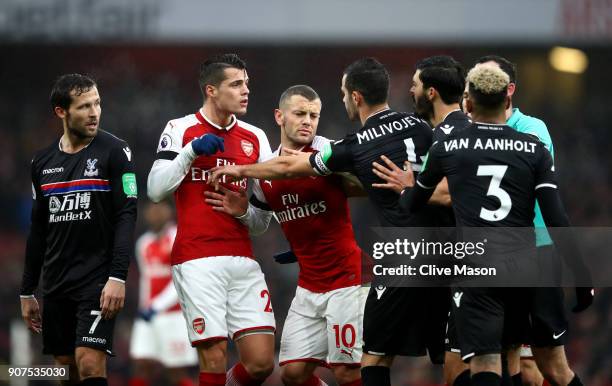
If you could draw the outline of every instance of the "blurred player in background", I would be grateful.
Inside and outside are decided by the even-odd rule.
[[[101,113],[101,102],[96,83],[88,77],[77,74],[62,75],[54,84],[50,99],[53,112],[63,123],[63,136],[46,148],[36,153],[32,161],[32,188],[33,202],[30,233],[27,241],[24,273],[20,292],[22,317],[31,331],[43,334],[43,353],[53,355],[57,365],[69,365],[71,382],[75,383],[80,379],[82,385],[107,385],[106,372],[106,356],[111,355],[115,317],[124,305],[126,276],[133,246],[133,235],[136,218],[137,191],[132,152],[126,142],[99,128]],[[35,294],[42,269],[42,293],[44,305],[42,319]]]
[[[186,367],[198,365],[197,351],[191,347],[185,323],[181,313],[178,297],[172,280],[170,256],[176,233],[172,210],[167,202],[163,201],[158,204],[148,203],[144,214],[148,229],[136,242],[136,257],[140,273],[139,298],[139,318],[135,320],[132,332],[130,346],[130,355],[133,365],[133,376],[128,386],[148,386],[156,368],[160,363],[167,371],[167,384],[179,386],[193,386],[193,381],[189,379]]]
[[[469,88],[466,105],[475,123],[446,141],[437,143],[431,148],[427,160],[414,188],[401,196],[402,206],[411,211],[417,209],[427,201],[437,183],[443,176],[447,176],[458,223],[468,226],[505,226],[528,227],[532,224],[535,198],[540,200],[545,221],[548,226],[565,227],[569,226],[557,189],[552,158],[543,145],[533,137],[515,131],[506,125],[505,111],[509,98],[507,91],[510,78],[498,66],[482,66],[474,67],[468,75]],[[496,385],[501,383],[501,362],[502,336],[506,336],[507,331],[516,329],[516,325],[505,326],[504,319],[508,312],[516,321],[529,316],[529,309],[523,304],[531,298],[530,289],[457,287],[453,310],[455,317],[462,358],[470,363],[472,385]],[[578,269],[581,277],[589,277],[588,271],[581,263],[580,252],[571,238],[556,238],[557,242],[563,246],[564,256],[571,267]],[[522,146],[507,146],[500,150],[483,151],[479,144],[501,138],[506,145],[513,141],[526,143]],[[521,249],[515,270],[533,273],[533,263],[524,257],[530,252],[526,249]],[[572,373],[572,378],[561,385],[581,385],[579,378]],[[591,302],[578,298],[577,310],[587,308]],[[526,248],[532,248],[529,237],[536,238],[529,233],[524,233]],[[520,334],[512,334],[513,343],[520,343]],[[454,148],[452,141],[466,144]],[[481,176],[491,176],[491,182],[487,181]]]
[[[413,168],[420,170],[422,159],[431,145],[432,131],[426,122],[414,115],[394,111],[388,106],[389,74],[385,67],[372,57],[355,61],[345,69],[341,83],[341,89],[347,113],[351,120],[359,120],[363,126],[359,131],[348,135],[342,140],[326,144],[320,152],[277,157],[262,164],[237,166],[225,166],[214,171],[211,180],[212,184],[224,175],[236,178],[282,179],[290,177],[327,175],[337,172],[349,172],[358,178],[378,212],[382,226],[436,226],[433,217],[427,209],[409,216],[399,210],[397,193],[371,186],[381,181],[372,170],[372,163],[385,154],[395,165],[403,165],[406,160],[414,161]],[[409,288],[397,286],[389,287],[373,282],[366,303],[364,314],[364,345],[361,371],[363,384],[380,386],[391,385],[390,368],[396,355],[413,356],[423,356],[429,353],[433,361],[441,364],[444,350],[444,331],[447,317],[449,300],[447,288]]]
[[[284,384],[290,386],[316,386],[326,384],[313,374],[318,366],[329,366],[340,386],[361,386],[360,372],[362,324],[364,300],[361,289],[361,250],[355,242],[347,200],[347,191],[351,192],[352,186],[340,174],[326,177],[319,176],[282,180],[255,180],[249,206],[245,195],[226,190],[224,195],[206,191],[209,203],[249,224],[252,234],[261,234],[266,230],[272,215],[278,220],[293,252],[282,255],[296,257],[300,267],[298,286],[283,329],[279,360]],[[281,144],[273,156],[288,155],[287,149],[305,152],[320,151],[329,141],[324,137],[316,136],[322,105],[318,94],[310,86],[299,85],[288,88],[281,96],[275,118],[281,130]]]
[[[199,82],[204,100],[202,108],[197,113],[169,121],[160,138],[156,159],[148,176],[148,195],[152,201],[157,202],[174,192],[178,218],[177,235],[172,251],[173,278],[187,326],[191,343],[198,351],[200,362],[200,386],[217,385],[259,385],[272,373],[274,366],[274,337],[275,323],[269,291],[259,264],[255,261],[247,227],[237,219],[208,205],[204,193],[212,189],[206,182],[209,170],[216,166],[257,163],[270,157],[271,150],[265,133],[260,129],[237,119],[236,115],[246,114],[249,98],[248,77],[245,63],[236,54],[223,54],[205,61],[201,68]],[[241,360],[226,373],[228,337],[234,340]],[[247,178],[237,181],[222,183],[226,189],[247,189]]]

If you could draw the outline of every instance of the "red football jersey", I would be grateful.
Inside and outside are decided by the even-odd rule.
[[[361,251],[355,241],[346,194],[342,188],[341,177],[337,175],[326,176],[308,177],[273,181],[263,180],[255,182],[254,193],[259,200],[268,204],[272,210],[298,260],[300,268],[298,285],[313,292],[327,292],[335,289],[361,284]],[[321,137],[315,137],[312,145],[307,147],[303,151],[319,150],[327,140]]]
[[[239,256],[254,257],[247,227],[230,215],[213,210],[211,205],[206,203],[204,192],[215,188],[206,183],[210,169],[217,166],[233,164],[250,164],[259,162],[270,157],[271,151],[266,135],[261,129],[239,120],[232,116],[232,121],[228,127],[220,127],[209,121],[199,110],[197,113],[169,122],[161,137],[158,151],[171,151],[178,152],[195,138],[211,132],[224,139],[224,152],[208,156],[199,156],[192,163],[186,175],[175,192],[178,228],[176,240],[172,252],[172,264],[178,264],[195,259],[213,256]],[[247,189],[247,179],[230,183],[221,182],[226,187],[232,189]]]
[[[176,227],[173,225],[167,227],[158,234],[150,231],[143,234],[138,240],[136,244],[136,256],[140,275],[139,284],[139,308],[145,309],[151,306],[154,299],[164,291],[168,285],[173,285],[172,282],[170,258],[172,248],[176,233]],[[171,311],[176,311],[180,310],[180,306],[177,300],[166,310]]]

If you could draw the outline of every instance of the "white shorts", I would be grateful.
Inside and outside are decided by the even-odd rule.
[[[360,286],[353,286],[322,293],[315,293],[298,286],[287,317],[282,334],[279,358],[280,366],[293,362],[310,362],[317,363],[323,366],[346,365],[360,365],[362,353],[362,330],[363,314],[367,292]]]
[[[275,321],[268,288],[259,264],[251,258],[235,256],[217,256],[192,260],[172,267],[173,279],[187,326],[190,342],[194,346],[205,341],[226,339],[229,337],[235,340],[249,333],[258,333],[273,334],[275,329]]]
[[[130,357],[133,359],[151,359],[159,361],[165,366],[170,368],[192,366],[198,363],[197,351],[191,347],[188,337],[184,319],[180,311],[172,311],[174,312],[161,313],[154,316],[150,322],[146,322],[141,319],[136,319],[132,331],[130,345]]]

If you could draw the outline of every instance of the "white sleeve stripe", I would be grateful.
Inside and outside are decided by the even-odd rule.
[[[115,277],[110,277],[107,279],[119,282],[125,284],[125,280],[120,279]]]
[[[557,185],[550,183],[543,183],[536,186],[535,189],[536,190],[540,188],[548,187],[551,188],[556,189],[558,188]]]
[[[436,187],[429,187],[423,184],[417,179],[416,182],[421,188],[426,189],[433,189]]]

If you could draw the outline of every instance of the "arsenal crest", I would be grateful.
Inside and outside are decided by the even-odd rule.
[[[196,333],[200,335],[204,332],[205,328],[205,323],[204,318],[202,318],[201,317],[193,320],[192,325],[193,328]]]
[[[241,140],[241,147],[244,152],[247,156],[251,156],[253,152],[254,147],[252,143],[246,140]]]

